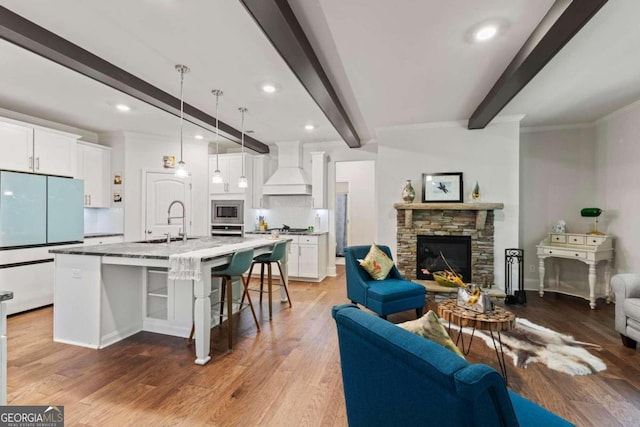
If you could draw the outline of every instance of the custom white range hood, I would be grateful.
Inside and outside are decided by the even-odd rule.
[[[311,195],[312,188],[310,180],[302,168],[302,146],[300,141],[293,142],[284,142],[276,143],[278,150],[278,168],[274,174],[267,180],[263,187],[263,195]]]

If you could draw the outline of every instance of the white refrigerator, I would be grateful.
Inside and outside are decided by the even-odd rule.
[[[8,171],[0,171],[0,247],[25,247],[49,244],[72,242],[80,242],[84,239],[83,210],[83,203],[84,185],[83,181],[70,178]]]

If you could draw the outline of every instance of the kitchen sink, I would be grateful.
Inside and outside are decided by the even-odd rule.
[[[167,239],[165,238],[159,238],[155,239],[139,241],[133,242],[136,243],[157,244],[163,243],[167,243]],[[183,240],[183,238],[179,237],[173,237],[169,240],[172,242],[179,242]],[[193,240],[198,239],[198,237],[188,237],[187,240]]]

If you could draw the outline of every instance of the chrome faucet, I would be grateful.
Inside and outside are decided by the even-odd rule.
[[[179,200],[175,200],[170,203],[168,210],[168,218],[167,223],[171,225],[171,220],[174,219],[180,218],[182,219],[183,229],[184,233],[179,233],[179,236],[181,236],[183,241],[187,241],[186,226],[186,210],[184,204]],[[178,204],[183,207],[182,208],[182,216],[178,216],[174,217],[171,216],[171,208],[172,208],[174,204]]]

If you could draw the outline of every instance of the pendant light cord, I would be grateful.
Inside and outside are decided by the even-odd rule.
[[[219,131],[218,120],[219,115],[218,111],[219,103],[219,97],[221,93],[222,92],[218,91],[216,93],[216,171],[219,171],[219,157],[218,159],[219,153]]]
[[[180,71],[181,75],[180,104],[180,113],[181,111],[180,118],[180,162],[184,161],[183,160],[183,88],[184,74],[185,70],[181,69]]]
[[[242,168],[242,175],[244,178],[244,134],[245,136],[244,127],[244,122],[245,112],[248,110],[245,108],[240,108],[241,114],[242,112],[241,137],[241,154],[242,162],[241,160]]]

